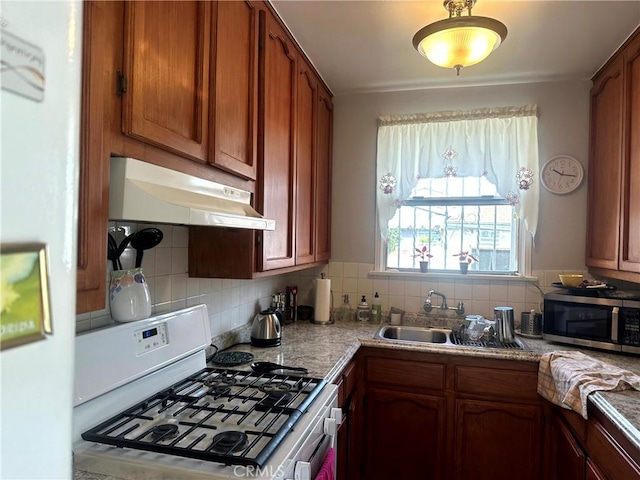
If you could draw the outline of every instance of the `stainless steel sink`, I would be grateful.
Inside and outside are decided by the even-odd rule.
[[[408,326],[384,326],[376,333],[375,338],[385,340],[393,340],[405,342],[428,343],[446,345],[453,345],[449,337],[451,331],[447,329],[443,329]]]
[[[499,342],[494,339],[480,339],[476,341],[472,341],[460,335],[460,332],[444,328],[439,328],[412,326],[397,326],[387,325],[381,327],[375,335],[374,338],[379,340],[420,344],[436,344],[440,346],[450,346],[471,347],[487,349],[514,350],[529,351],[530,349],[522,340],[516,339],[512,342]]]

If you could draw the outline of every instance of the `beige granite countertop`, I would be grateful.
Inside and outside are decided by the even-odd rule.
[[[339,322],[329,325],[318,325],[305,322],[283,326],[282,346],[266,348],[260,348],[249,345],[249,331],[247,327],[214,338],[214,342],[219,348],[231,351],[244,351],[252,353],[255,361],[269,361],[290,366],[302,366],[308,369],[310,376],[333,382],[361,346],[432,352],[444,354],[458,354],[488,358],[498,358],[537,362],[542,354],[557,350],[579,350],[600,360],[640,374],[640,357],[614,354],[553,343],[541,339],[519,338],[529,347],[529,351],[497,350],[466,347],[413,344],[373,339],[380,324],[354,322]],[[590,401],[598,408],[640,449],[640,392],[632,390],[618,393],[597,392],[590,395]],[[75,471],[73,480],[119,480],[115,478],[82,471]],[[433,320],[430,325],[446,328],[442,321]],[[233,369],[250,369],[249,363]],[[411,323],[416,323],[414,318]]]
[[[640,357],[605,352],[549,342],[545,340],[519,337],[531,350],[526,351],[487,349],[469,347],[443,346],[436,344],[415,344],[373,339],[380,325],[371,323],[353,322],[337,322],[331,325],[317,325],[306,322],[283,326],[283,341],[281,347],[259,348],[246,344],[237,345],[228,349],[253,352],[255,361],[270,361],[290,366],[303,366],[309,370],[309,376],[325,378],[328,382],[332,382],[361,346],[432,352],[444,354],[457,354],[487,358],[498,358],[538,362],[542,354],[559,350],[578,350],[600,360],[631,371],[640,375]],[[590,395],[590,401],[598,408],[640,449],[640,392],[631,390],[623,392],[596,392]],[[225,336],[221,344],[223,348],[236,342],[249,340],[247,331],[233,337]],[[448,327],[441,320],[434,319],[430,322],[433,326]],[[426,319],[411,319],[409,323],[418,324]],[[235,368],[250,368],[246,365]]]

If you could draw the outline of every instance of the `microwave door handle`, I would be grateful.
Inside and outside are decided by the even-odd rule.
[[[618,341],[619,318],[619,307],[615,306],[617,307],[613,307],[612,312],[612,318],[611,329],[612,327],[611,337],[612,341],[617,343]]]

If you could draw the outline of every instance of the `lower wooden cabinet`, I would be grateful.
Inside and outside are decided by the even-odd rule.
[[[586,456],[579,444],[563,421],[557,416],[553,416],[548,423],[549,447],[548,451],[549,459],[546,477],[552,480],[581,480],[585,479],[586,465]]]
[[[405,479],[414,478],[419,473],[421,478],[443,478],[445,463],[446,400],[444,396],[427,395],[374,388],[367,388],[366,393],[365,430],[364,450],[366,459],[364,463],[365,478],[371,480]]]
[[[606,478],[600,471],[593,463],[589,458],[586,462],[586,475],[584,478],[587,480],[606,480]]]
[[[536,479],[540,479],[542,435],[543,429],[542,412],[540,406],[514,404],[491,401],[469,400],[457,400],[455,415],[455,449],[453,465],[456,479]]]
[[[367,348],[362,351],[364,386],[363,466],[365,479],[413,478],[436,479],[541,480],[544,424],[542,401],[536,392],[537,363],[475,358],[457,355],[445,355]]]
[[[547,433],[545,442],[547,446],[545,463],[546,469],[544,478],[555,480],[640,480],[640,450],[634,445],[596,408],[590,408],[588,413],[589,419],[585,420],[577,413],[547,404]]]
[[[343,418],[338,430],[337,465],[336,480],[343,480],[360,478],[361,467],[360,460],[361,441],[360,436],[362,422],[361,395],[361,374],[360,363],[355,359],[348,364],[338,376],[335,383],[338,387],[338,405],[342,410]]]

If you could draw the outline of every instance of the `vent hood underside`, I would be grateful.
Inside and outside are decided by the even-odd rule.
[[[112,157],[109,198],[109,219],[173,224],[241,228],[261,230],[275,230],[275,221],[266,219],[250,206],[251,193],[241,190],[127,157]]]

